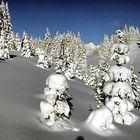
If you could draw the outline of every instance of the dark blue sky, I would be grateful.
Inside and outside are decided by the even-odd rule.
[[[132,25],[140,27],[140,0],[7,0],[9,4],[9,7],[12,20],[11,21],[13,25],[13,30],[21,35],[24,30],[28,33],[34,37],[39,36],[43,39],[46,27],[48,27],[53,36],[57,30],[61,32],[65,32],[68,30],[72,31],[76,33],[79,31],[81,34],[82,40],[86,42],[93,42],[96,44],[102,42],[104,34],[111,35],[118,28],[126,23],[128,26]]]

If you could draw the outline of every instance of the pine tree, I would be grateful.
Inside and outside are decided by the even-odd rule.
[[[19,33],[17,33],[15,34],[14,43],[14,48],[18,51],[22,50],[21,49],[21,42],[20,38]]]
[[[119,43],[114,44],[111,50],[112,51],[112,55],[111,59],[115,61],[116,63],[116,65],[111,66],[108,71],[108,74],[110,78],[106,84],[104,85],[103,90],[104,93],[106,98],[106,106],[112,111],[114,119],[116,122],[124,124],[129,125],[135,121],[135,116],[131,113],[129,112],[135,107],[139,107],[139,100],[138,89],[136,85],[136,81],[135,76],[133,70],[132,71],[127,67],[124,66],[125,63],[126,65],[129,61],[129,56],[128,58],[127,54],[129,51],[129,46],[126,44],[125,44],[123,31],[121,30],[117,30],[116,32],[117,42]]]
[[[10,49],[12,49],[13,45],[14,36],[12,31],[12,27],[10,13],[9,12],[8,3],[5,4],[2,0],[1,4],[2,12],[2,16],[1,14],[2,18],[1,20],[2,22],[2,28],[5,32],[7,47]]]
[[[31,55],[33,56],[37,55],[35,53],[36,48],[35,45],[35,41],[33,37],[31,36],[30,40],[29,38],[30,44],[31,48],[30,46],[31,50]]]
[[[62,123],[60,126],[62,127],[63,125],[62,120],[64,120],[69,119],[71,111],[71,107],[69,105],[69,101],[71,100],[71,96],[68,93],[68,84],[65,76],[61,74],[53,74],[49,76],[46,81],[46,86],[44,90],[45,97],[45,101],[41,101],[40,106],[41,111],[42,115],[42,119],[46,120],[45,121],[45,124],[49,126],[53,126],[57,125],[57,121],[59,124]]]
[[[29,38],[26,32],[23,32],[23,34],[21,46],[21,55],[25,57],[31,57],[31,47]]]
[[[12,49],[13,47],[14,36],[12,30],[12,25],[10,19],[11,21],[8,5],[8,3],[5,4],[2,0],[1,2],[0,9],[0,35],[4,42],[4,45],[1,46],[3,46],[1,50],[1,57],[3,54],[3,58],[5,55],[5,58],[9,58],[10,57],[9,54],[9,49]]]

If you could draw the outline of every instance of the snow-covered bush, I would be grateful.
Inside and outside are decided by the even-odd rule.
[[[67,80],[65,76],[61,74],[53,74],[49,76],[46,81],[46,86],[44,90],[45,100],[46,101],[41,101],[40,105],[40,109],[42,114],[42,116],[45,120],[46,125],[49,126],[55,126],[58,122],[69,118],[70,116],[71,107],[69,105],[69,101],[71,100],[71,96],[68,93],[68,88],[69,88]]]

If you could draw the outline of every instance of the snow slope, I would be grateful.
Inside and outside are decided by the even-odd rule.
[[[83,82],[77,79],[74,81],[69,81],[69,94],[73,97],[72,101],[73,107],[71,119],[81,130],[80,132],[67,131],[65,132],[55,132],[51,131],[45,126],[39,122],[38,116],[40,112],[39,106],[40,102],[43,98],[43,93],[46,79],[53,71],[52,69],[48,70],[45,70],[35,66],[38,58],[23,58],[18,56],[6,61],[5,62],[1,61],[0,66],[0,140],[94,140],[92,139],[100,140],[104,139],[113,140],[129,140],[133,139],[135,140],[139,140],[140,135],[139,131],[140,127],[140,120],[138,119],[133,125],[129,126],[125,126],[118,124],[114,124],[117,128],[118,133],[111,136],[104,137],[100,135],[90,131],[85,127],[84,127],[83,123],[87,118],[91,112],[89,112],[89,103],[94,109],[94,97],[89,93],[92,93],[92,89],[87,86],[85,86]],[[140,69],[139,62],[138,60],[135,64],[137,72]],[[94,64],[96,61],[90,57],[91,58],[87,61]],[[135,112],[140,118],[140,111],[134,111]]]
[[[100,46],[98,45],[93,44],[95,43],[90,42],[86,44],[85,43],[86,53],[88,56],[93,55],[94,51]]]

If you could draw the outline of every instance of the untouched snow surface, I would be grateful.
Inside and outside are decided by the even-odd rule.
[[[42,99],[43,101],[44,95],[43,95],[45,84],[46,78],[54,71],[53,69],[45,70],[35,66],[38,58],[24,58],[17,56],[12,59],[4,61],[6,62],[1,61],[0,66],[0,140],[95,140],[93,139],[100,140],[105,140],[103,139],[112,140],[139,140],[140,136],[139,130],[140,128],[140,122],[139,117],[136,122],[129,126],[124,126],[120,124],[114,123],[116,128],[119,133],[117,134],[113,132],[111,136],[106,136],[106,137],[99,135],[100,134],[89,130],[83,123],[87,119],[91,112],[88,110],[90,109],[89,104],[91,105],[94,110],[95,102],[94,98],[91,94],[93,90],[89,87],[84,85],[84,82],[77,79],[74,81],[69,81],[69,93],[73,97],[72,101],[73,107],[71,121],[75,125],[80,128],[79,132],[70,131],[54,132],[49,129],[39,121],[38,117],[40,113],[40,109],[39,106]],[[138,58],[135,63],[137,75],[140,69],[140,63]],[[140,111],[134,109],[133,113],[140,117]],[[97,62],[96,59],[91,59],[91,56],[88,62],[93,63]]]

